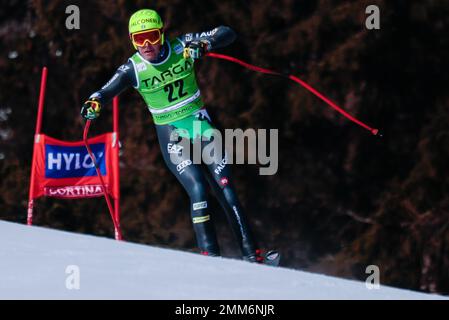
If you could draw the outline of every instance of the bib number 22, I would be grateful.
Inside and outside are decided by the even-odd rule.
[[[172,83],[168,84],[164,87],[164,91],[169,93],[168,94],[168,100],[170,103],[188,95],[188,93],[183,91],[183,88],[184,84],[183,80],[177,80]],[[177,87],[177,96],[175,96],[175,91]]]

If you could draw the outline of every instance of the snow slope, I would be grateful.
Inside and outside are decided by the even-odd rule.
[[[363,282],[352,281],[287,269],[257,265],[230,259],[206,257],[196,254],[164,249],[101,238],[34,227],[0,221],[0,299],[182,299],[224,299],[228,300],[301,299],[439,299],[443,297],[381,286],[379,290],[368,290]],[[70,290],[66,288],[66,281],[73,279],[73,270],[67,275],[66,268],[72,264],[79,268],[79,290]]]

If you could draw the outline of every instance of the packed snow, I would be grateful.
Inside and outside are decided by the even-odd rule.
[[[443,296],[425,294],[383,286],[378,289],[368,289],[365,283],[294,270],[253,264],[239,260],[201,256],[197,254],[117,241],[110,239],[58,231],[45,228],[29,226],[0,221],[0,299],[118,299],[197,300],[275,300],[282,299],[293,300],[316,299],[439,299]]]

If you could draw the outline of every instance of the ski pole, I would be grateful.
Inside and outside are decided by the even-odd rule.
[[[206,56],[225,60],[241,65],[247,69],[261,73],[280,76],[287,78],[293,81],[303,87],[326,103],[328,105],[348,119],[369,131],[374,135],[377,135],[382,138],[382,134],[380,134],[378,129],[372,128],[366,124],[356,118],[345,111],[340,107],[318,91],[304,81],[293,75],[286,74],[252,65],[239,59],[226,55],[208,52]]]
[[[105,184],[95,157],[89,145],[88,140],[88,132],[91,124],[91,120],[87,120],[84,130],[83,136],[83,140],[89,155],[92,160],[101,183],[105,200],[106,200],[110,215],[114,225],[115,233],[115,240],[122,240],[122,236],[120,228],[114,216],[114,212],[110,198],[108,193],[106,189],[106,185]]]

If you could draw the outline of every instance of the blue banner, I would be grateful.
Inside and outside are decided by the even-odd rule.
[[[86,148],[83,146],[70,147],[66,146],[51,145],[45,144],[45,178],[78,178],[88,176],[95,176],[97,175],[94,164],[88,153]],[[103,176],[106,175],[105,144],[103,143],[99,143],[90,145],[92,151],[95,156],[98,165]]]

